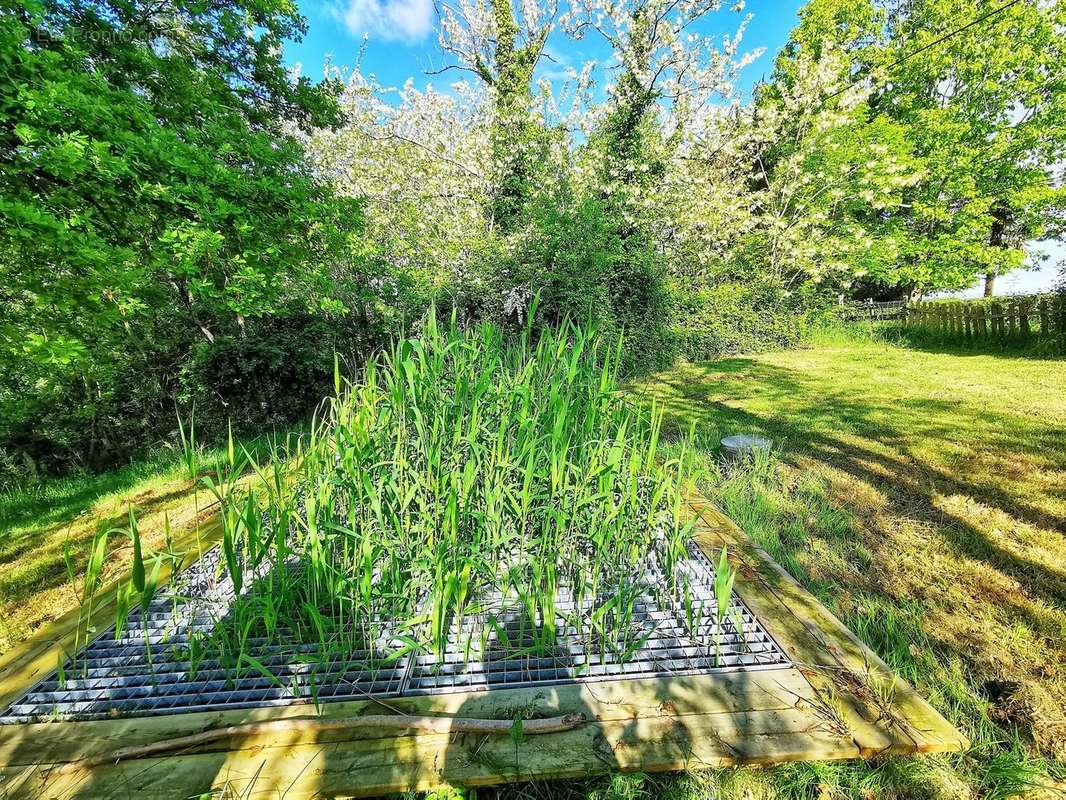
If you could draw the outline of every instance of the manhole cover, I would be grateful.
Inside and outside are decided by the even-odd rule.
[[[732,458],[750,455],[757,451],[768,451],[773,443],[770,439],[762,436],[751,434],[735,434],[721,438],[721,446],[726,455]]]

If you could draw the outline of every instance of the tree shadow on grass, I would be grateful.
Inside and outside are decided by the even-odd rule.
[[[171,467],[164,463],[147,462],[133,464],[115,471],[96,475],[76,475],[64,478],[44,478],[39,487],[0,495],[0,526],[7,528],[33,523],[42,527],[65,524],[91,509],[101,498],[126,491],[155,476],[164,474]],[[177,466],[176,455],[173,465]]]
[[[935,496],[963,495],[1029,526],[1052,531],[1066,530],[1066,517],[1037,506],[1008,489],[985,480],[962,477],[931,461],[913,446],[930,439],[949,443],[967,439],[967,432],[960,429],[959,408],[953,401],[928,398],[883,404],[872,398],[844,396],[817,397],[809,380],[788,370],[747,359],[732,359],[698,368],[699,372],[711,371],[743,376],[761,386],[759,397],[788,412],[773,416],[750,413],[720,398],[717,381],[695,382],[669,379],[664,382],[682,402],[664,396],[669,421],[680,430],[694,420],[721,431],[758,431],[784,443],[783,458],[800,467],[802,457],[813,458],[883,492],[898,515],[936,526],[960,553],[987,562],[1033,588],[1039,588],[1051,603],[1066,603],[1066,572],[1006,550],[969,522],[944,510]],[[1030,469],[1066,468],[1066,427],[1051,426],[1035,431],[1010,414],[984,410],[966,417],[984,428],[979,444],[994,450],[1002,461],[1015,461]],[[905,429],[889,420],[901,417],[900,407],[908,408]]]
[[[1066,602],[1065,519],[1055,504],[1060,494],[1030,480],[1066,470],[1066,429],[1061,424],[1041,422],[950,398],[885,398],[862,386],[825,393],[823,377],[750,359],[729,359],[670,372],[644,391],[664,402],[669,423],[682,431],[695,421],[708,451],[715,450],[718,436],[737,431],[766,433],[782,445],[782,457],[801,475],[821,463],[835,494],[835,504],[849,505],[847,492],[872,490],[879,499],[876,513],[859,510],[866,532],[858,531],[861,544],[870,551],[872,564],[865,569],[843,568],[821,560],[813,572],[821,576],[795,575],[809,584],[831,578],[833,600],[868,593],[899,603],[920,597],[941,616],[956,614],[961,623],[949,633],[935,626],[925,631],[933,643],[970,666],[973,675],[1011,674],[1038,687],[1052,706],[1064,692],[1039,666],[1039,659],[1055,661]],[[810,561],[811,538],[780,536],[781,560],[807,573],[796,557]],[[1016,649],[1014,623],[1030,630],[1034,646],[1044,648],[1042,656],[1031,650],[1023,656]],[[964,647],[963,640],[976,630],[984,638]],[[938,547],[957,558],[944,561]],[[1054,726],[1054,720],[1042,719],[1035,725]],[[1024,730],[1035,720],[1018,719]],[[945,569],[938,573],[931,564],[942,563]],[[985,614],[987,621],[965,623]]]
[[[691,422],[718,433],[755,431],[769,435],[783,445],[785,459],[808,455],[854,473],[855,477],[916,494],[930,495],[922,481],[933,481],[941,494],[967,494],[1013,518],[1033,526],[1055,530],[1066,529],[1066,516],[1036,507],[1030,501],[988,480],[968,479],[930,461],[914,446],[928,441],[958,443],[973,439],[969,429],[979,427],[977,443],[1026,469],[1066,469],[1066,426],[1054,425],[1041,428],[1011,414],[987,410],[961,409],[957,401],[929,398],[884,401],[848,394],[819,395],[816,382],[797,372],[748,359],[733,359],[693,368],[697,380],[668,376],[643,395],[665,401],[667,418],[677,430],[685,430]],[[759,386],[758,400],[783,411],[771,415],[748,412],[721,395],[739,380]],[[875,463],[884,469],[881,475],[868,467]],[[845,440],[847,434],[863,443]],[[906,428],[895,421],[903,418]]]

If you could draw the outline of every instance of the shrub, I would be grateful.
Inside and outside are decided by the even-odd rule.
[[[345,361],[358,361],[383,340],[380,323],[371,318],[293,313],[248,321],[240,328],[210,323],[215,332],[210,342],[198,332],[184,330],[168,317],[158,318],[153,326],[143,330],[137,347],[113,350],[107,359],[97,357],[66,370],[56,370],[45,379],[10,372],[0,390],[0,472],[9,482],[33,477],[34,473],[56,473],[74,468],[96,470],[112,467],[140,454],[165,438],[176,438],[176,413],[188,414],[194,407],[199,429],[208,439],[222,434],[231,420],[235,430],[256,434],[262,430],[302,422],[329,391],[335,351]]]
[[[671,334],[680,353],[690,360],[704,360],[727,355],[791,346],[797,344],[808,330],[814,313],[809,309],[810,298],[790,296],[776,286],[766,283],[745,284],[738,281],[727,280],[702,289],[688,284],[674,285],[672,296],[673,306]]]
[[[624,332],[626,345],[619,367],[625,374],[663,367],[674,357],[667,326],[669,303],[663,284],[662,259],[634,237],[624,238],[619,234],[620,226],[603,203],[596,199],[540,198],[529,209],[530,223],[523,229],[506,237],[481,239],[470,254],[472,268],[437,298],[442,307],[459,309],[461,317],[469,321],[488,320],[513,333],[521,330],[534,297],[538,298],[536,325],[540,328],[556,327],[564,320],[579,320],[612,337]]]
[[[343,361],[358,363],[381,340],[379,332],[373,324],[344,317],[332,318],[298,313],[287,316],[251,321],[242,330],[197,343],[181,371],[179,400],[184,407],[195,407],[201,430],[208,433],[221,431],[228,421],[238,430],[254,433],[264,428],[286,426],[309,417],[311,411],[331,392],[335,352]]]

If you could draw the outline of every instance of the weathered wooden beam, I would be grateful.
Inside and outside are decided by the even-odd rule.
[[[784,709],[816,696],[798,669],[787,669],[667,678],[639,679],[462,693],[330,703],[321,705],[321,717],[326,719],[389,711],[402,714],[491,717],[503,708],[521,708],[524,713],[540,716],[585,712],[604,720],[626,719],[667,714],[678,717],[700,714]],[[68,762],[100,751],[138,745],[169,736],[183,736],[216,727],[295,718],[309,714],[307,704],[85,722],[46,722],[0,728],[0,763],[8,766]],[[255,749],[270,745],[270,737],[251,736],[232,742],[215,743],[203,749]],[[314,737],[318,739],[394,738],[395,731],[363,731]]]

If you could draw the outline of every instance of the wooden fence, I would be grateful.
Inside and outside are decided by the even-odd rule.
[[[1022,339],[1066,333],[1066,302],[1061,295],[1041,295],[965,302],[939,301],[912,303],[906,309],[905,325],[914,329],[948,338],[969,339]]]
[[[909,303],[905,300],[886,301],[876,302],[868,299],[867,301],[854,302],[846,304],[846,310],[847,318],[854,320],[864,320],[875,321],[904,319]]]

